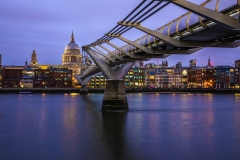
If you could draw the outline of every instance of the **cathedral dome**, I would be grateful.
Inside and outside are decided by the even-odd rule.
[[[65,48],[65,51],[72,51],[76,50],[80,51],[80,50],[79,46],[75,43],[74,36],[73,32],[72,31],[71,40],[70,38],[70,43],[67,44]]]
[[[80,50],[79,46],[74,42],[71,42],[67,44],[65,48],[65,50]]]
[[[81,55],[79,46],[75,43],[74,39],[74,35],[72,31],[71,40],[70,38],[70,43],[67,44],[65,48],[64,53],[62,55],[62,65],[67,66],[80,66],[80,64],[82,60],[82,55]],[[74,68],[73,70],[75,70]]]

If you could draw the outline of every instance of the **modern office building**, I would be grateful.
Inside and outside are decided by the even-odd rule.
[[[133,67],[127,74],[125,77],[125,84],[126,88],[141,88],[145,87],[145,70],[146,69],[142,68]],[[99,75],[97,76],[93,76],[88,83],[88,87],[91,88],[97,88],[95,89],[105,88],[106,84],[106,79],[103,75]],[[140,65],[139,67],[141,67]]]
[[[235,79],[234,81],[235,75],[235,68],[231,66],[224,65],[222,66],[215,66],[215,88],[235,88],[235,83],[234,85]]]
[[[145,69],[143,68],[139,68],[135,67],[131,69],[127,74],[125,78],[125,84],[126,88],[141,88],[145,87]]]
[[[94,88],[98,89],[105,88],[106,84],[106,79],[103,75],[99,75],[97,76],[93,76],[90,80],[87,85],[88,85],[88,88]]]

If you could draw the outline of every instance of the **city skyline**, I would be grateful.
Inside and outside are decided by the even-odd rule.
[[[72,30],[74,30],[75,40],[79,47],[93,42],[100,38],[110,30],[139,4],[138,0],[130,1],[132,2],[116,1],[110,1],[110,0],[90,2],[85,1],[81,2],[74,0],[70,2],[65,0],[57,1],[48,1],[44,0],[39,2],[35,2],[27,0],[17,2],[13,0],[0,2],[0,16],[2,23],[0,29],[1,36],[0,39],[0,53],[2,56],[2,65],[23,65],[26,60],[30,61],[31,53],[35,48],[38,58],[38,62],[42,64],[61,64],[61,55],[63,54],[65,46],[69,43]],[[240,47],[231,49],[227,48],[206,48],[190,55],[173,55],[167,58],[170,67],[181,61],[184,66],[188,66],[190,59],[197,59],[197,66],[207,65],[207,61],[210,55],[213,65],[233,65],[235,60],[240,59]],[[185,13],[185,10],[171,4],[142,24],[152,29],[156,29],[162,26]],[[135,40],[144,35],[145,33],[132,28],[131,30],[123,35],[131,40]],[[126,44],[119,40],[115,39],[111,41],[120,47]],[[148,62],[159,63],[164,59],[154,59]],[[203,0],[192,0],[192,2],[199,4],[205,1]],[[175,12],[170,12],[168,11],[174,9]],[[166,14],[168,18],[164,18]],[[114,50],[110,46],[109,49]]]

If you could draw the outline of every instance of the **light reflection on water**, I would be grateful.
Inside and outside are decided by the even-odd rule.
[[[134,94],[128,94],[129,112],[121,112],[103,113],[100,111],[103,94],[90,94],[86,95],[72,94],[48,94],[14,95],[0,94],[0,98],[1,102],[0,107],[0,159],[125,159],[188,159],[239,159],[240,155],[240,114],[239,95],[235,94],[196,94],[188,93],[184,94],[148,93],[144,93]]]

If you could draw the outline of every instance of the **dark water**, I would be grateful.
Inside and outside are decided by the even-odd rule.
[[[81,160],[90,159],[116,160],[120,159],[125,160],[159,160],[176,159],[203,160],[207,159],[216,160],[240,160],[240,94],[160,94],[153,93],[149,94],[128,94],[129,112],[103,113],[100,111],[103,94],[78,95],[74,94],[31,94],[27,95],[7,94],[0,94],[0,160],[16,160],[21,159],[32,160],[65,159],[69,160],[76,159]]]

